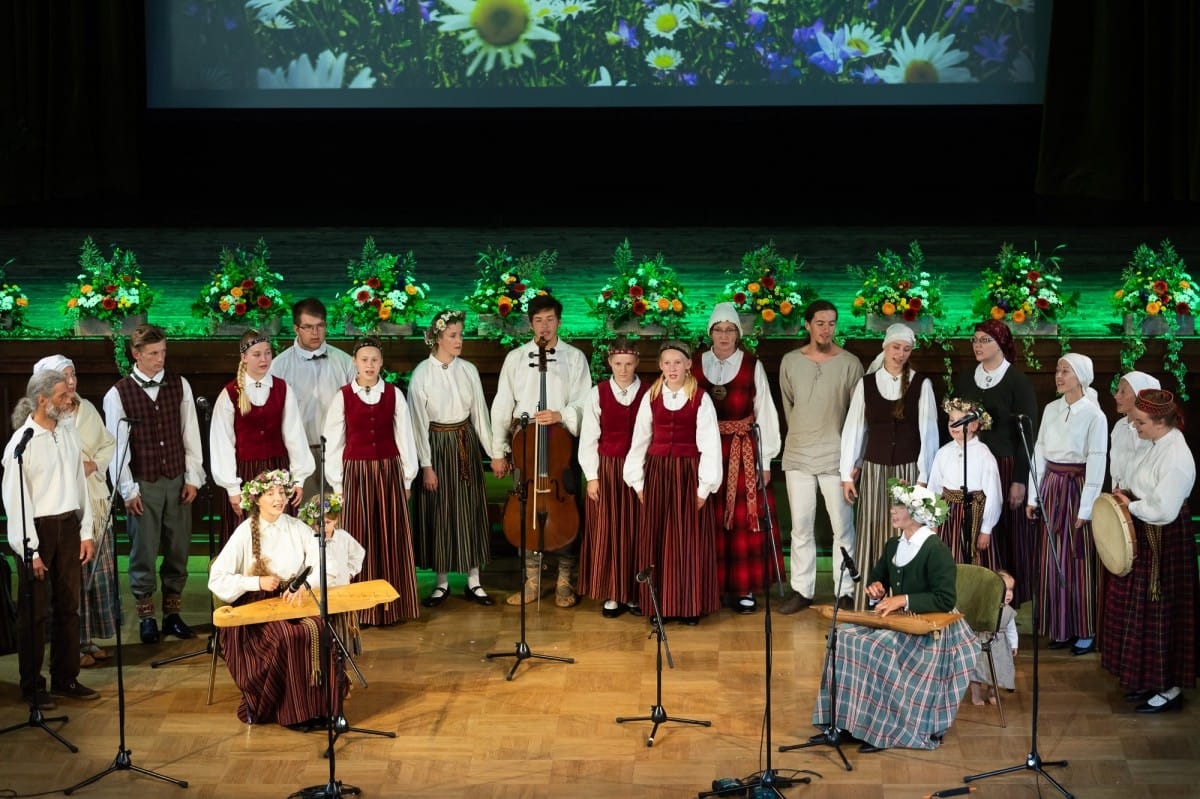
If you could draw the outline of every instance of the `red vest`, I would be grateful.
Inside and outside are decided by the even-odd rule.
[[[283,415],[287,391],[286,383],[276,376],[266,402],[262,407],[251,404],[249,413],[243,415],[238,408],[238,392],[236,380],[227,384],[225,390],[233,404],[234,414],[235,458],[240,461],[259,461],[277,458],[286,458],[288,454],[282,431]]]
[[[373,405],[363,402],[354,391],[353,383],[342,387],[345,412],[346,442],[342,461],[361,460],[384,460],[399,457],[399,452],[395,442],[394,420],[397,392],[394,386],[380,380],[372,390],[378,389],[383,391],[380,401]]]
[[[634,425],[642,397],[650,387],[646,382],[640,381],[634,401],[627,406],[618,401],[613,391],[611,381],[605,380],[598,385],[598,392],[601,420],[598,450],[600,455],[611,458],[621,458],[626,456],[631,445]]]
[[[709,395],[713,402],[719,421],[738,421],[754,415],[755,386],[754,377],[757,358],[748,352],[744,352],[739,370],[732,380],[722,385],[724,397],[720,399],[716,398],[721,391],[714,392],[712,385],[703,372],[703,359],[700,360],[701,368],[694,373],[698,383]]]
[[[152,401],[146,391],[131,375],[119,380],[116,386],[126,416],[139,422],[130,426],[129,451],[131,473],[136,481],[153,481],[164,478],[172,479],[183,474],[185,470],[185,453],[181,414],[181,404],[183,400],[182,379],[175,375],[167,375],[158,390],[156,400]]]
[[[704,392],[698,389],[689,402],[675,412],[667,409],[663,403],[661,393],[651,401],[653,428],[652,439],[647,451],[649,455],[688,458],[699,457],[700,453],[696,444],[697,414]]]

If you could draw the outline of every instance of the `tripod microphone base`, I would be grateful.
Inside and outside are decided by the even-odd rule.
[[[31,705],[29,718],[27,722],[14,725],[0,730],[0,734],[6,733],[27,727],[41,728],[61,743],[73,753],[78,753],[79,749],[54,730],[46,725],[51,722],[68,722],[69,716],[44,717],[40,708]]]
[[[333,797],[360,795],[362,791],[358,788],[335,780],[323,785],[304,788],[291,795],[288,799],[329,799]]]
[[[325,750],[323,757],[328,758],[338,739],[342,734],[353,732],[395,739],[397,735],[394,731],[377,730],[350,726],[344,715],[339,715],[334,719],[332,724],[333,734],[330,746]],[[328,733],[329,725],[324,725],[303,726],[302,731],[307,732],[323,731]]]
[[[966,783],[994,776],[1021,771],[1034,771],[1043,777],[1061,793],[1067,799],[1075,799],[1073,795],[1042,768],[1048,766],[1066,767],[1069,762],[1065,760],[1053,761],[1043,761],[1036,750],[1028,754],[1024,763],[1019,765],[974,775],[964,777],[962,782]]]
[[[215,645],[215,636],[209,635],[204,649],[154,661],[150,664],[152,668],[157,668],[161,666],[199,656],[212,655]]]
[[[107,769],[63,791],[64,795],[70,795],[79,788],[92,784],[110,773],[120,770],[131,771],[177,785],[180,789],[188,787],[188,783],[184,780],[179,780],[133,765],[131,757],[131,750],[121,748],[113,762]]]
[[[511,682],[518,667],[524,660],[534,658],[572,664],[575,662],[573,658],[554,656],[532,653],[526,641],[518,641],[515,647],[515,651],[511,653],[503,653],[497,652],[487,653],[485,657],[489,660],[504,657],[514,657],[515,661],[505,679]]]
[[[711,721],[672,717],[668,715],[662,705],[656,705],[651,708],[650,716],[630,717],[617,717],[615,721],[619,724],[627,722],[640,721],[651,721],[654,725],[646,743],[647,748],[653,746],[656,734],[660,725],[667,722],[672,722],[711,727]]]
[[[846,757],[841,748],[841,742],[849,737],[844,736],[838,728],[829,726],[822,730],[818,737],[814,735],[815,740],[811,740],[807,742],[779,747],[778,752],[785,752],[817,746],[827,745],[833,747],[840,757],[847,771],[852,771],[853,767]]]
[[[765,795],[783,799],[782,789],[788,788],[798,784],[811,784],[811,777],[780,777],[774,770],[768,769],[745,781],[739,780],[734,780],[734,784],[724,787],[717,788],[714,781],[714,790],[698,793],[698,799],[707,799],[707,797],[735,795],[750,797],[757,799]]]

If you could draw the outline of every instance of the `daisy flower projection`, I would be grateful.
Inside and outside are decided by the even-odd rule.
[[[591,87],[623,87],[628,85],[627,81],[623,79],[613,83],[609,70],[603,66],[598,67],[598,77],[596,81],[588,85]]]
[[[548,8],[553,11],[552,4],[539,0],[442,0],[458,14],[440,15],[437,20],[441,32],[456,33],[464,45],[463,55],[475,54],[466,74],[470,76],[482,65],[487,73],[493,69],[498,58],[506,69],[521,66],[526,57],[533,58],[534,54],[528,43],[535,40],[557,42],[560,37],[554,32],[541,27],[542,19],[554,15],[542,13]]]
[[[969,70],[958,65],[968,58],[968,53],[951,48],[955,37],[951,35],[943,38],[937,33],[931,33],[927,39],[923,32],[914,44],[906,29],[901,29],[900,39],[894,39],[890,51],[895,62],[875,72],[883,82],[890,84],[913,84],[975,82]]]
[[[679,4],[663,4],[653,8],[647,16],[644,23],[645,30],[653,36],[669,39],[673,39],[675,34],[687,27],[687,23],[692,14],[687,6]]]
[[[682,57],[680,52],[671,48],[662,47],[653,49],[647,53],[646,59],[646,63],[657,70],[664,72],[671,72],[677,70],[682,64]]]
[[[852,25],[843,26],[842,30],[845,32],[844,47],[847,51],[855,51],[858,57],[870,57],[884,52],[884,46],[882,38],[878,35],[872,27],[863,23],[856,23]]]
[[[303,54],[289,63],[286,73],[282,67],[272,71],[261,67],[257,73],[257,85],[261,89],[342,89],[348,52],[335,57],[331,50],[325,50],[318,55],[315,68],[307,54]],[[348,89],[373,88],[376,79],[371,76],[371,68],[364,68],[351,80]]]

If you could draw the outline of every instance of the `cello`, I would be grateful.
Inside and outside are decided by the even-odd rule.
[[[529,424],[527,418],[515,422],[511,445],[511,454],[514,473],[519,484],[510,495],[505,506],[503,525],[506,538],[515,548],[540,552],[558,550],[570,544],[579,533],[580,511],[577,502],[579,479],[574,469],[576,440],[560,425]],[[537,361],[528,365],[539,370],[539,411],[547,410],[547,369],[554,351],[543,337],[537,340],[538,352],[529,356]]]

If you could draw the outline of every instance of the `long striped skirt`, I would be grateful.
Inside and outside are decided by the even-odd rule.
[[[1101,665],[1118,678],[1123,688],[1130,691],[1165,691],[1177,685],[1186,690],[1195,686],[1197,655],[1196,624],[1200,599],[1193,528],[1190,511],[1185,503],[1176,519],[1168,525],[1155,527],[1135,518],[1136,552],[1132,571],[1123,578],[1110,574],[1107,578],[1101,656]]]
[[[1061,464],[1047,462],[1039,494],[1043,517],[1054,545],[1054,552],[1047,544],[1044,536],[1039,548],[1038,602],[1038,632],[1056,641],[1066,640],[1074,636],[1089,638],[1096,634],[1098,560],[1095,551],[1090,522],[1076,530],[1074,524],[1078,515],[1085,470],[1084,464]]]
[[[951,551],[956,563],[973,564],[994,570],[1001,568],[1000,560],[997,556],[997,534],[998,530],[994,530],[988,549],[980,551],[976,548],[983,515],[986,498],[982,491],[968,491],[968,498],[971,509],[971,524],[969,530],[965,529],[967,503],[963,503],[963,492],[959,489],[943,489],[942,496],[947,502],[949,510],[947,518],[937,529],[939,536]]]
[[[397,590],[399,596],[397,600],[360,611],[359,620],[363,626],[381,626],[419,617],[419,605],[410,521],[403,491],[405,483],[399,457],[385,460],[348,460],[344,463],[343,486],[343,526],[366,550],[363,567],[355,581],[384,579]]]
[[[598,475],[599,501],[586,501],[584,538],[580,552],[579,593],[601,600],[613,600],[621,603],[638,602],[635,574],[650,563],[639,564],[636,559],[635,545],[641,511],[636,492],[624,483],[622,475],[625,458],[614,458],[601,455]]]
[[[415,561],[417,568],[432,569],[437,573],[464,572],[487,563],[490,556],[490,524],[487,512],[487,501],[479,440],[473,427],[468,419],[453,425],[430,425],[431,467],[438,477],[437,491],[426,490],[419,476],[414,489],[412,516]]]
[[[332,707],[324,686],[335,684],[329,668],[320,669],[320,619],[297,619],[224,628],[220,633],[220,642],[227,666],[242,695],[237,712],[238,718],[248,724],[276,723],[286,726],[305,723],[319,716],[328,715]],[[237,604],[245,604],[269,596],[261,591],[243,596]]]
[[[91,492],[89,484],[89,497],[94,524],[94,538],[97,547],[94,559],[83,571],[81,586],[80,619],[80,644],[85,645],[97,639],[108,639],[116,636],[120,614],[119,589],[114,580],[115,570],[113,553],[115,528],[110,524],[107,533],[102,532],[105,524],[109,519],[110,498],[107,494],[99,496]]]
[[[913,484],[919,474],[916,462],[891,466],[864,461],[859,479],[855,526],[857,533],[855,561],[864,579],[855,585],[855,609],[866,610],[866,600],[864,592],[866,577],[870,570],[883,555],[886,542],[900,534],[899,530],[890,525],[890,503],[887,490],[888,478],[902,479]]]
[[[782,546],[773,493],[768,485],[766,492],[759,491],[755,457],[746,458],[749,463],[740,464],[736,480],[732,513],[728,507],[727,494],[729,476],[732,472],[730,458],[731,442],[738,434],[721,434],[725,470],[721,486],[710,498],[717,524],[716,541],[719,585],[722,591],[734,596],[739,596],[768,590],[775,582],[787,580],[783,565]],[[764,519],[764,501],[769,509],[772,526],[772,540],[768,540]],[[743,437],[743,445],[753,450],[757,446],[752,438]],[[756,511],[751,514],[748,500],[751,495],[755,496]]]
[[[875,746],[932,749],[939,747],[941,737],[952,725],[976,664],[978,646],[975,635],[965,621],[960,620],[941,630],[940,635],[920,635],[839,623],[834,664],[836,679],[836,726]],[[822,726],[830,723],[829,673],[824,674],[813,715],[813,723]]]
[[[289,462],[286,456],[260,460],[236,460],[236,468],[238,477],[244,483],[252,480],[265,471],[289,468]],[[229,503],[229,496],[218,488],[218,492],[223,494],[220,514],[221,522],[217,547],[217,553],[222,550],[236,528],[246,518],[245,511],[240,519],[235,515]],[[289,505],[284,508],[289,515],[295,515],[296,509]]]
[[[1013,480],[1014,460],[1012,456],[997,458],[1001,485],[1005,493],[1000,517],[994,529],[992,545],[1002,565],[996,568],[1005,568],[1015,580],[1013,607],[1032,599],[1034,595],[1034,576],[1037,562],[1039,525],[1026,518],[1024,503],[1015,510],[1008,505],[1008,492]]]
[[[716,612],[720,606],[715,543],[716,523],[711,498],[697,511],[698,459],[649,455],[647,459],[643,494],[644,500],[636,544],[636,563],[655,566],[652,577],[663,617],[694,617]],[[644,609],[652,608],[648,584],[638,584],[638,602]]]

